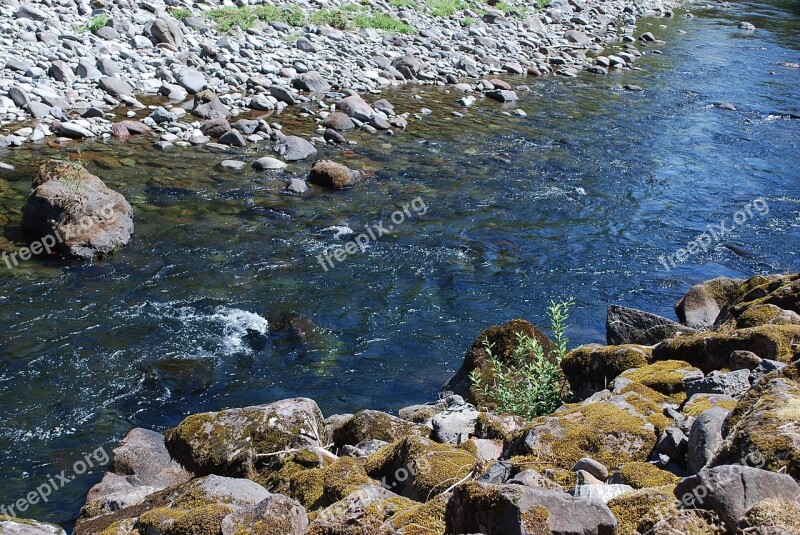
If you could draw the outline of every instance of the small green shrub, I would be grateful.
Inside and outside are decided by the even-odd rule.
[[[475,23],[474,19],[470,17],[465,17],[459,21],[461,26],[464,28],[468,28],[472,27]]]
[[[95,16],[81,28],[84,31],[90,31],[94,32],[108,25],[111,19],[107,14],[102,13]]]
[[[492,353],[493,345],[484,340],[484,349],[488,357],[493,376],[491,382],[485,383],[481,380],[480,374],[476,369],[471,373],[470,380],[486,397],[496,403],[501,412],[518,415],[528,419],[553,412],[565,402],[571,395],[567,381],[560,367],[560,363],[568,351],[568,340],[566,333],[569,310],[574,305],[574,301],[551,302],[547,309],[556,348],[552,355],[546,355],[544,349],[536,339],[522,333],[517,333],[517,345],[510,357],[510,364],[505,364]]]
[[[337,9],[323,9],[314,13],[311,18],[311,22],[316,25],[326,25],[341,30],[345,30],[350,29],[352,25],[347,15],[344,11]]]
[[[183,20],[190,17],[192,13],[190,9],[183,7],[175,8],[169,10],[173,17],[179,20]]]
[[[251,29],[258,20],[269,22],[282,22],[294,27],[301,27],[308,21],[302,8],[296,6],[280,7],[269,5],[262,5],[254,7],[224,7],[211,10],[207,13],[207,17],[214,21],[219,29],[226,32],[237,26],[244,31]]]
[[[389,0],[389,6],[397,8],[414,8],[418,6],[415,0]]]
[[[427,5],[432,15],[438,17],[452,17],[456,12],[464,10],[468,8],[468,5],[462,0],[428,0]]]

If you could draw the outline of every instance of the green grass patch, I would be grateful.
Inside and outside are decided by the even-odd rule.
[[[81,32],[90,31],[94,32],[108,25],[111,19],[108,14],[99,14],[93,18],[84,25],[78,28]]]
[[[426,4],[431,14],[437,17],[450,17],[456,14],[457,12],[465,10],[469,7],[467,3],[462,0],[427,0]]]
[[[190,9],[183,7],[175,8],[170,10],[170,14],[175,18],[179,20],[183,20],[190,17],[192,13]]]
[[[342,5],[339,9],[323,9],[313,12],[309,17],[301,8],[294,6],[282,8],[270,5],[237,8],[229,7],[215,9],[208,12],[207,17],[214,21],[219,29],[224,32],[229,32],[236,26],[245,31],[251,29],[257,21],[274,22],[282,22],[294,27],[301,27],[309,22],[318,25],[325,25],[342,30],[351,30],[365,28],[370,28],[388,32],[396,32],[406,34],[416,33],[416,29],[405,23],[387,14],[371,10],[366,6],[354,3]]]

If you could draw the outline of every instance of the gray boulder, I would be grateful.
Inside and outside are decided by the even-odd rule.
[[[55,237],[54,249],[81,259],[90,259],[109,254],[129,242],[134,228],[131,206],[122,195],[110,189],[97,177],[91,174],[78,163],[56,160],[51,160],[42,164],[33,180],[32,189],[23,212],[22,229],[42,238],[41,243],[47,243],[48,236]]]
[[[327,116],[321,123],[323,127],[332,129],[341,132],[353,130],[356,125],[348,115],[342,112],[334,112]]]
[[[790,501],[796,500],[800,493],[800,487],[792,477],[751,467],[739,465],[725,465],[712,468],[705,468],[695,475],[681,479],[673,492],[685,507],[712,510],[717,513],[729,529],[734,533],[740,521],[752,506],[766,499],[782,499]]]
[[[65,531],[57,525],[44,523],[26,519],[19,519],[6,516],[0,516],[0,534],[7,535],[66,535]]]
[[[296,501],[286,496],[279,494],[273,494],[255,505],[230,514],[223,519],[221,526],[221,535],[235,535],[255,531],[260,525],[266,528],[271,532],[286,535],[301,535],[308,526],[309,520],[304,507]]]
[[[159,43],[166,43],[175,47],[175,48],[179,48],[183,42],[184,38],[180,29],[169,18],[161,17],[155,20],[150,27],[150,32],[153,38]]]
[[[197,94],[204,90],[207,86],[207,81],[204,75],[200,72],[194,69],[184,69],[177,73],[176,78],[177,83],[185,89],[189,94]]]
[[[634,490],[631,486],[624,484],[590,484],[588,485],[577,485],[572,494],[576,497],[597,500],[603,503],[607,503],[617,497]]]
[[[689,435],[687,454],[687,468],[690,474],[696,474],[712,460],[716,452],[723,443],[722,429],[729,411],[720,407],[713,407],[699,415],[692,424]]]
[[[317,154],[317,150],[309,141],[297,136],[285,136],[276,142],[273,149],[287,161],[298,161],[306,159]]]
[[[722,309],[740,288],[744,280],[719,277],[699,284],[692,287],[683,298],[676,303],[675,308],[676,313],[681,323],[693,329],[704,330],[713,326]]]
[[[133,87],[125,81],[119,78],[108,76],[102,76],[98,82],[99,86],[107,93],[115,97],[133,94]]]
[[[692,377],[685,381],[687,396],[690,398],[697,393],[722,394],[730,396],[734,398],[741,398],[750,388],[750,378],[751,372],[746,369],[741,369],[732,372],[724,373],[713,371],[704,377]]]
[[[311,71],[299,75],[292,80],[292,86],[297,89],[307,91],[311,93],[324,93],[330,90],[331,86],[325,78],[316,71]]]
[[[555,535],[591,534],[598,535],[613,535],[617,528],[617,521],[606,505],[598,499],[573,497],[561,492],[519,485],[491,485],[475,482],[457,486],[446,508],[446,532],[462,534],[471,533],[481,533],[485,535],[526,535],[530,533],[549,533]]]
[[[453,406],[433,416],[431,422],[433,429],[432,439],[445,443],[460,444],[469,438],[471,434],[475,432],[475,426],[477,422],[479,413],[473,404],[463,403],[465,404]]]
[[[367,122],[374,115],[374,111],[371,106],[358,95],[353,95],[343,99],[336,103],[336,109],[344,113],[349,117],[354,118],[362,122]]]
[[[616,305],[610,305],[607,311],[606,327],[607,345],[633,344],[644,345],[653,345],[684,332],[693,332],[695,331],[676,322],[660,316],[639,310]]]

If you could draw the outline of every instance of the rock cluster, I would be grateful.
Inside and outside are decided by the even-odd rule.
[[[153,130],[159,137],[158,148],[204,144],[217,137],[222,145],[237,147],[269,139],[297,160],[312,153],[307,147],[283,149],[287,143],[274,137],[265,121],[251,121],[212,136],[202,121],[275,113],[295,105],[319,125],[318,143],[341,143],[346,139],[342,133],[357,127],[373,133],[405,129],[409,115],[395,112],[392,105],[381,98],[368,105],[359,94],[379,94],[382,88],[405,83],[450,85],[459,91],[476,93],[506,103],[519,99],[514,87],[497,78],[503,75],[575,75],[583,69],[602,75],[615,68],[630,68],[641,54],[634,33],[639,16],[672,16],[673,0],[612,1],[588,0],[552,0],[547,8],[534,8],[520,1],[475,5],[463,3],[452,13],[442,13],[427,1],[411,3],[376,1],[358,4],[343,0],[310,3],[282,0],[266,3],[272,11],[249,5],[195,4],[179,0],[99,2],[76,0],[22,2],[3,0],[0,19],[0,124],[16,129],[0,138],[0,146],[17,146],[53,135],[67,139],[120,138]],[[161,106],[152,105],[143,123],[119,121],[119,108],[128,108],[128,118],[142,115],[144,97],[161,96]],[[638,38],[641,47],[651,45],[656,39],[649,31]],[[219,15],[235,11],[236,24],[221,23]],[[384,32],[379,21],[392,22]],[[612,47],[621,49],[615,53],[602,51]]]
[[[460,376],[487,372],[482,340],[495,341],[498,355],[506,354],[517,333],[541,337],[552,357],[552,342],[530,323],[520,319],[485,330],[468,351],[463,368],[449,384],[462,387],[466,396],[444,392],[437,402],[403,408],[397,416],[373,410],[324,417],[314,401],[305,398],[289,399],[259,406],[193,415],[163,435],[134,429],[117,449],[111,470],[90,493],[74,532],[78,534],[180,533],[241,534],[493,534],[782,533],[800,533],[800,443],[797,439],[800,422],[800,327],[790,321],[800,309],[800,274],[796,274],[738,280],[718,279],[694,287],[678,305],[684,324],[613,306],[609,312],[609,335],[624,345],[579,348],[566,355],[564,371],[580,400],[529,421],[493,413]],[[689,317],[707,318],[711,331],[685,325]],[[51,526],[31,524],[26,533],[59,533]],[[690,359],[677,360],[673,347],[680,347]],[[664,338],[647,346],[642,336]],[[759,337],[740,335],[760,328]]]

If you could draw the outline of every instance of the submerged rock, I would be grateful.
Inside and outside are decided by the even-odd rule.
[[[131,206],[123,196],[107,187],[97,176],[91,174],[79,163],[60,160],[50,160],[40,166],[33,180],[32,189],[23,212],[22,229],[41,239],[40,244],[75,257],[88,260],[106,255],[129,243],[134,227]]]
[[[315,163],[310,172],[308,178],[308,182],[320,186],[338,190],[351,188],[358,183],[361,177],[361,173],[350,169],[343,165],[329,160],[320,160]]]

